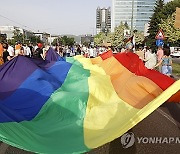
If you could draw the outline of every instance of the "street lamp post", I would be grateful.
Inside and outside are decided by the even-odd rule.
[[[132,10],[131,23],[131,37],[133,34],[133,24],[134,12],[134,0],[132,0]]]

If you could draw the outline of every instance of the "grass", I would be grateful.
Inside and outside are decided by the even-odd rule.
[[[180,64],[174,63],[172,65],[173,71],[172,69],[173,74],[180,78]]]

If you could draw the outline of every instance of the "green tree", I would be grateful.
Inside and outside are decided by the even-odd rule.
[[[14,34],[13,38],[15,42],[19,42],[24,43],[25,39],[25,38],[24,34],[21,33],[19,29],[15,29],[13,33],[14,33]]]
[[[62,44],[62,45],[66,45],[70,46],[74,45],[75,41],[74,38],[69,37],[65,36],[61,37],[61,40],[60,40]]]
[[[124,24],[121,22],[119,26],[116,27],[114,32],[112,33],[113,32],[109,33],[111,32],[107,33],[107,34],[102,32],[96,35],[94,38],[95,45],[100,46],[104,44],[102,43],[111,43],[112,46],[120,47],[124,45],[124,31],[125,29],[129,29],[127,24],[126,23]]]
[[[176,11],[176,7],[180,7],[180,0],[174,0],[169,2],[163,7],[162,12],[163,16],[164,15],[162,19],[163,19],[163,20],[168,18],[170,16]]]
[[[180,42],[180,30],[175,28],[174,26],[175,20],[175,13],[173,13],[173,14],[166,19],[167,20],[162,20],[161,24],[159,24],[159,27],[164,31],[166,39],[165,38],[165,43],[168,44],[170,44],[172,46],[179,46]]]
[[[104,41],[105,39],[106,41],[106,37],[105,33],[101,32],[95,36],[94,37],[94,42],[96,46],[102,46],[102,45]]]
[[[112,34],[114,33],[108,33],[106,39],[107,42],[112,44],[114,35]]]
[[[58,42],[61,46],[62,45],[62,41],[61,37],[57,37],[59,38],[54,39],[52,43],[52,45],[56,45]]]
[[[43,43],[40,39],[40,36],[37,36],[33,35],[29,37],[29,42],[33,43],[31,44]]]
[[[156,3],[154,10],[154,12],[149,23],[150,24],[148,32],[149,34],[147,41],[147,45],[151,47],[153,49],[157,48],[156,47],[155,40],[156,42],[155,37],[156,35],[159,30],[159,23],[161,23],[161,20],[165,18],[163,13],[162,12],[164,5],[164,0],[157,0]]]
[[[13,47],[16,43],[17,42],[13,39],[10,39],[7,41],[9,45],[13,45]]]
[[[145,36],[144,38],[144,33],[140,31],[137,31],[134,33],[135,37],[135,41],[136,45],[142,45],[144,42]]]
[[[155,37],[160,28],[163,28],[162,23],[164,21],[175,12],[176,8],[176,7],[180,7],[180,0],[176,0],[169,2],[166,4],[164,4],[164,0],[157,0],[155,10],[154,8],[154,13],[152,17],[151,18],[150,23],[150,27],[148,32],[150,33],[150,34],[147,39],[147,45],[150,46],[152,47],[150,48],[156,49],[155,42]],[[169,43],[168,40],[165,40],[165,43]],[[166,28],[168,28],[167,25]],[[170,25],[169,28],[171,27]],[[163,24],[164,26],[164,23]]]
[[[119,26],[115,28],[115,30],[111,37],[111,39],[109,39],[113,42],[111,42],[112,46],[120,47],[124,45],[124,30],[127,29],[125,25],[121,22]]]
[[[167,17],[163,19],[162,19],[160,24],[159,25],[165,32],[165,34],[167,38],[165,41],[165,43],[170,44],[172,46],[179,46],[180,42],[179,35],[179,29],[176,29],[174,28],[175,16],[176,7],[179,7],[180,9],[180,0],[173,0],[175,1],[168,2],[164,7],[162,11],[162,13]],[[169,23],[164,23],[167,22]]]
[[[96,35],[94,38],[95,45],[100,46],[105,42],[107,43],[111,43],[112,46],[117,47],[121,47],[125,45],[124,42],[125,37],[124,36],[124,30],[129,30],[128,25],[126,23],[124,24],[121,22],[119,26],[114,29],[116,30],[112,33],[107,33],[107,36],[106,34],[102,32]],[[137,31],[134,31],[136,38],[135,37],[136,43],[137,44],[142,44],[144,41],[144,36],[143,32],[140,32],[136,30]]]

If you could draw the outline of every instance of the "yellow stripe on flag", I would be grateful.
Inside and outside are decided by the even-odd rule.
[[[86,111],[86,115],[84,119],[84,137],[85,143],[88,148],[95,148],[107,143],[119,137],[141,121],[156,109],[167,100],[180,89],[180,81],[176,82],[165,91],[160,94],[159,96],[154,99],[141,109],[137,109],[120,99],[114,89],[113,85],[112,85],[110,76],[102,73],[104,70],[96,65],[92,65],[89,59],[87,59],[80,57],[75,58],[83,64],[84,68],[89,70],[93,72],[88,80],[89,88],[89,97]]]

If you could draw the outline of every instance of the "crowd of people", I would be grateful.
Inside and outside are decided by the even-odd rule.
[[[39,43],[35,46],[34,46],[31,44],[27,45],[27,44],[22,45],[21,43],[18,43],[14,46],[11,45],[7,43],[0,43],[0,64],[2,64],[6,62],[19,55],[25,56],[31,58],[29,57],[36,58],[42,58],[43,60],[43,45],[40,43]]]
[[[45,59],[46,53],[50,46],[47,45],[43,45],[42,43],[38,43],[37,45],[27,44],[29,45],[25,44],[18,43],[14,46],[11,45],[6,43],[0,43],[0,58],[1,62],[0,64],[2,64],[19,55],[21,55],[31,58],[29,57],[34,58]],[[78,55],[83,55],[87,58],[92,58],[96,57],[100,54],[106,51],[107,51],[108,47],[99,47],[97,48],[92,46],[86,47],[88,46],[75,45],[77,46],[62,46],[58,44],[54,45],[56,46],[51,46],[61,57],[70,57]]]
[[[159,46],[157,52],[152,52],[152,51],[149,47],[145,46],[142,50],[142,48],[139,48],[135,53],[140,57],[138,58],[142,59],[145,65],[148,69],[153,69],[157,67],[159,67],[158,69],[161,73],[166,75],[168,76],[172,76],[172,59],[170,55],[170,49],[168,47],[164,47],[164,48],[161,46]]]
[[[140,59],[144,62],[145,66],[149,69],[153,69],[157,67],[159,67],[159,71],[164,74],[170,76],[172,75],[172,60],[170,56],[170,50],[167,48],[159,47],[156,53],[152,51],[149,47],[145,46],[144,47],[144,48],[140,47],[136,50],[134,50],[133,46],[129,45],[124,48],[119,49],[115,48],[102,46],[102,47],[87,46],[83,45],[69,46],[62,46],[57,43],[56,45],[51,47],[62,57],[70,57],[78,55],[82,55],[87,58],[94,58],[105,52],[111,49],[113,53],[126,52],[133,52],[138,55]],[[22,55],[30,58],[41,59],[45,59],[46,55],[46,53],[48,50],[50,46],[45,46],[41,43],[36,44],[38,45],[26,44],[22,45],[21,43],[18,43],[14,46],[11,45],[6,43],[0,43],[0,65],[6,62],[19,55]]]

